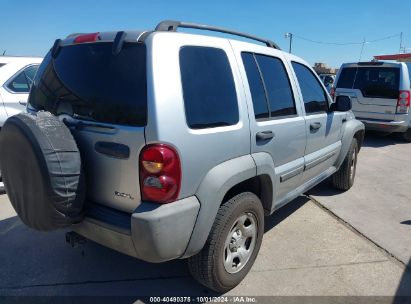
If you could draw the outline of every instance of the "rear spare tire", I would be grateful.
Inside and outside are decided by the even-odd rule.
[[[81,220],[83,216],[83,206],[85,194],[84,179],[82,175],[80,153],[71,132],[59,119],[48,112],[39,112],[35,115],[24,113],[11,117],[5,122],[0,135],[0,163],[4,184],[12,205],[23,222],[28,226],[37,230],[48,231],[66,227]]]

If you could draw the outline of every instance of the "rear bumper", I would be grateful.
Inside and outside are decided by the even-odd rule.
[[[366,129],[371,130],[377,131],[392,132],[406,132],[409,127],[407,122],[405,121],[393,121],[377,120],[373,120],[358,118],[357,116],[357,119],[364,123]]]
[[[107,210],[107,214],[102,216],[102,214],[107,207],[99,207],[98,217],[95,212],[91,211],[82,222],[73,226],[73,230],[79,234],[98,243],[115,250],[146,261],[156,263],[174,259],[181,257],[184,253],[189,242],[196,220],[200,205],[198,199],[194,196],[193,196],[168,204],[162,205],[144,202],[135,210],[133,214],[121,214],[116,211],[111,211]]]

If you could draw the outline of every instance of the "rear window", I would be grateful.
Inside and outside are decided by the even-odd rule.
[[[356,68],[344,68],[341,72],[336,88],[360,89],[364,97],[379,98],[385,98],[396,99],[398,96],[399,87],[400,69],[393,67],[360,67]]]
[[[55,58],[48,54],[41,65],[35,78],[29,99],[30,105],[36,109],[49,111],[56,115],[67,114],[77,118],[107,123],[119,124],[135,126],[146,126],[147,118],[146,60],[146,50],[144,44],[130,43],[125,43],[119,55],[113,55],[111,42],[102,42],[92,44],[88,43],[62,47]]]

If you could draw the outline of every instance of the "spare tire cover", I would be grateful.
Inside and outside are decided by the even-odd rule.
[[[50,113],[41,111],[35,114],[22,113],[11,117],[6,121],[0,133],[0,165],[6,191],[15,210],[25,224],[37,230],[47,231],[66,227],[81,220],[83,216],[83,206],[85,194],[85,188],[81,165],[80,152],[70,131],[59,119]]]

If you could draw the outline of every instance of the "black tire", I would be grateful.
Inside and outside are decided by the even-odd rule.
[[[248,192],[244,192],[234,197],[221,205],[217,214],[214,224],[204,247],[198,254],[188,259],[189,270],[192,276],[201,284],[217,292],[225,292],[235,287],[240,283],[250,270],[256,258],[260,248],[264,231],[264,211],[260,200],[255,194]],[[237,273],[229,273],[226,269],[224,260],[227,260],[226,243],[229,238],[229,235],[240,221],[241,216],[249,216],[256,220],[256,233],[255,242],[253,248],[249,247],[250,252],[247,259],[241,269],[239,268]],[[245,248],[249,240],[249,246],[253,242],[252,238],[244,240]]]
[[[343,163],[338,171],[333,175],[331,180],[333,186],[337,189],[346,191],[352,187],[354,183],[356,171],[358,151],[358,144],[357,139],[353,138],[348,152],[345,158]]]
[[[411,129],[408,129],[407,131],[402,134],[402,136],[403,140],[407,142],[411,142]]]
[[[28,226],[36,230],[47,231],[67,227],[74,223],[81,221],[84,213],[83,206],[85,195],[85,183],[81,166],[80,152],[70,131],[58,118],[47,112],[40,112],[35,115],[23,113],[8,118],[3,126],[0,137],[0,164],[5,188],[12,205],[22,221]]]

